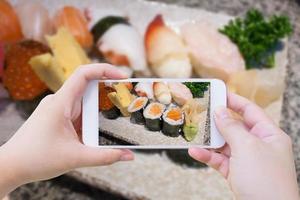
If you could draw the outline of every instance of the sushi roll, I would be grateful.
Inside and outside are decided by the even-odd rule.
[[[184,116],[182,111],[179,107],[175,106],[177,107],[171,107],[166,110],[163,115],[163,126],[162,131],[165,135],[173,137],[178,137],[180,133],[184,120]]]
[[[157,102],[151,102],[146,108],[143,113],[143,115],[145,119],[145,124],[146,128],[147,128],[152,131],[160,131],[161,129],[161,117],[165,109],[165,105],[162,104]]]
[[[129,105],[128,110],[128,112],[131,113],[130,121],[133,123],[138,124],[144,124],[145,122],[145,120],[143,114],[144,107],[146,106],[148,102],[148,98],[146,97],[138,97]]]
[[[119,109],[115,106],[111,107],[110,109],[106,110],[102,110],[102,113],[105,118],[110,119],[114,119],[118,118],[121,114]]]

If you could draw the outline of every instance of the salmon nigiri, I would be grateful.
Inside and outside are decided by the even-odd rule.
[[[192,70],[191,64],[189,59],[187,50],[181,37],[175,33],[172,29],[166,26],[161,15],[157,15],[150,24],[149,24],[145,34],[145,45],[147,58],[149,63],[152,68],[153,72],[158,76],[164,78],[187,78],[191,76]]]
[[[93,42],[93,38],[91,33],[88,28],[88,22],[83,13],[78,9],[74,7],[70,6],[65,6],[55,14],[54,23],[57,29],[62,26],[66,27],[72,34],[80,44],[83,48],[89,48],[92,46]]]
[[[23,36],[19,20],[12,6],[5,0],[1,0],[0,3],[0,28],[1,26],[0,35],[0,42],[9,43],[16,42],[22,39],[24,37]]]

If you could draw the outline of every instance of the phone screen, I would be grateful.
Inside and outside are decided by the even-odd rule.
[[[156,82],[152,81],[128,82],[118,81],[120,82],[99,82],[99,145],[144,145],[151,146],[160,145],[173,146],[202,145],[210,145],[210,105],[211,87],[210,82],[183,82],[175,79],[171,81],[162,81]]]

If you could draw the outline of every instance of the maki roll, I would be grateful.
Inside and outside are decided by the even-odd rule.
[[[112,103],[108,97],[108,95],[109,93],[114,91],[114,89],[105,85],[104,83],[99,83],[99,109],[102,113],[105,118],[111,119],[115,119],[119,117],[120,115],[121,114],[119,109]]]
[[[182,111],[179,107],[175,106],[177,107],[171,107],[166,110],[163,115],[163,126],[162,131],[165,135],[173,137],[178,137],[180,133],[180,131],[184,121],[184,116]]]
[[[161,129],[161,117],[165,109],[165,105],[161,104],[162,103],[152,102],[154,103],[150,103],[146,108],[143,113],[143,115],[145,119],[145,125],[149,130],[154,131],[160,131]]]
[[[146,106],[148,102],[148,98],[146,97],[138,97],[129,105],[128,110],[128,112],[131,113],[130,121],[133,123],[138,124],[144,124],[145,122],[145,120],[143,114],[144,107]]]

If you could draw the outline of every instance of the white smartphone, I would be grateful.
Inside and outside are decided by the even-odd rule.
[[[84,145],[97,146],[104,148],[158,149],[179,149],[188,148],[194,146],[208,148],[218,148],[223,146],[225,142],[216,127],[213,118],[213,113],[216,107],[221,106],[226,106],[226,87],[223,81],[215,79],[126,79],[122,80],[96,80],[89,83],[83,98],[82,127],[82,134]]]

